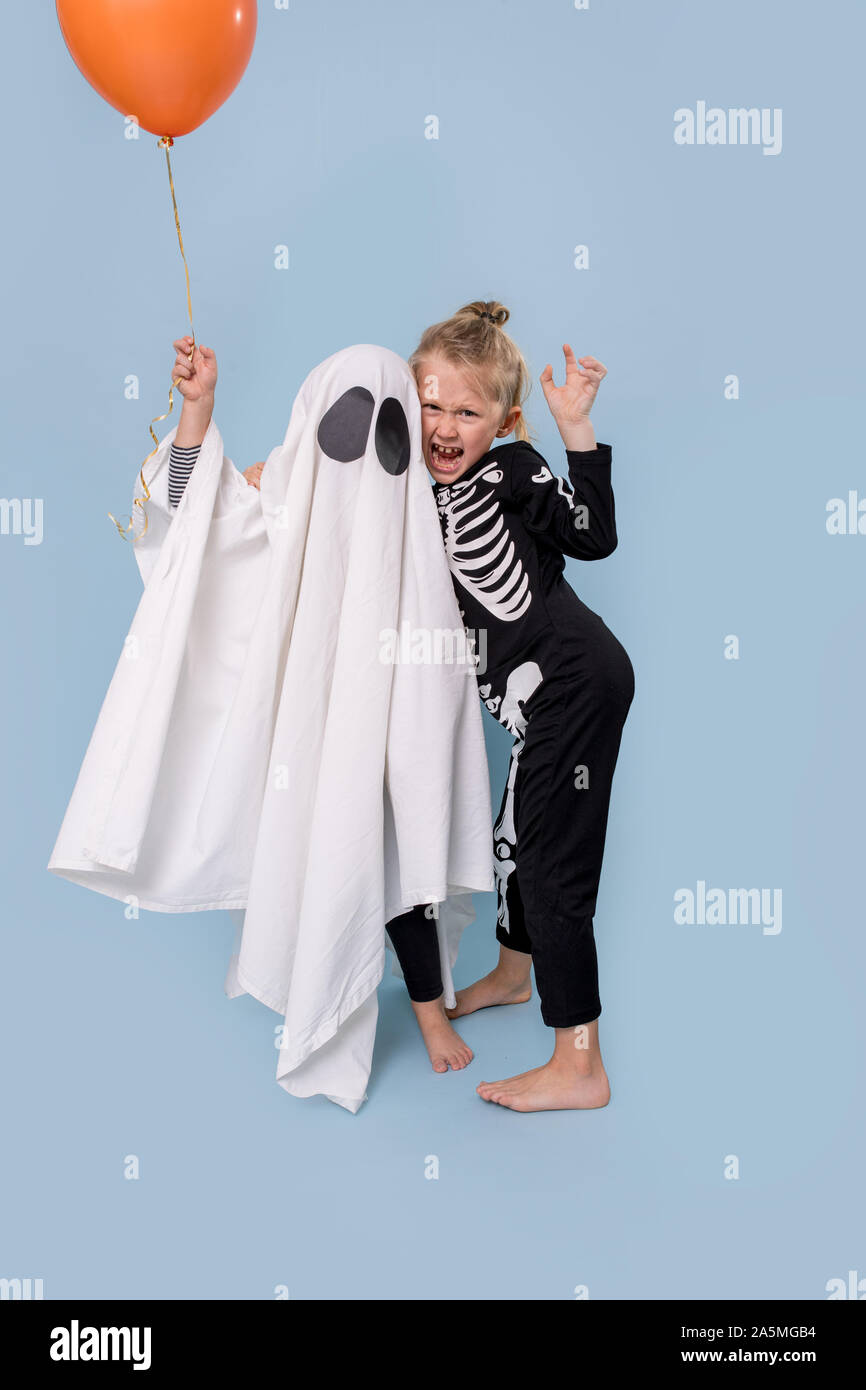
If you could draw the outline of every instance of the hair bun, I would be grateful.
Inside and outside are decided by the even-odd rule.
[[[457,311],[459,315],[471,316],[492,323],[498,327],[503,327],[510,317],[509,310],[498,301],[473,301]]]

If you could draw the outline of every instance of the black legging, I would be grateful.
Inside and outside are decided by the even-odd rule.
[[[426,915],[427,907],[422,904],[388,922],[386,928],[401,967],[410,999],[414,1002],[430,1002],[443,994],[438,938],[435,919]]]

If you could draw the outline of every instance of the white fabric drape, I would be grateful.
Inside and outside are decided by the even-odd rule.
[[[268,456],[259,491],[249,486],[228,457],[212,421],[177,512],[168,505],[169,432],[149,464],[148,532],[134,546],[145,587],[95,726],[48,868],[76,883],[158,912],[234,909],[239,931],[225,986],[229,994],[248,992],[285,1017],[276,1079],[296,1096],[320,1093],[355,1112],[365,1097],[376,1023],[376,987],[384,971],[385,921],[417,903],[436,903],[447,1000],[454,1001],[450,973],[462,929],[472,917],[471,892],[493,890],[489,788],[479,704],[471,662],[441,660],[443,646],[428,642],[433,660],[382,660],[388,631],[428,634],[463,631],[420,444],[420,405],[407,363],[386,348],[363,344],[334,354],[312,371],[295,399],[284,441]],[[324,451],[332,445],[334,415],[358,399],[371,423],[359,454],[341,462]],[[408,467],[394,472],[392,428],[405,419]],[[322,422],[337,402],[328,437]]]

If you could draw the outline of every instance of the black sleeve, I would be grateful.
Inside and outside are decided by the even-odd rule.
[[[608,444],[599,442],[595,450],[566,451],[569,479],[554,475],[541,454],[524,442],[516,446],[511,458],[511,488],[513,500],[527,529],[567,555],[586,560],[600,559],[610,555],[617,546],[614,499],[611,483],[612,447]]]
[[[176,508],[180,502],[202,445],[183,448],[178,448],[173,442],[170,448],[169,469],[169,504],[172,509]]]

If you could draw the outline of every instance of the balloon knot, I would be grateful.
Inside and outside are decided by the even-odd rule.
[[[158,148],[172,147],[174,143],[172,136],[162,136],[158,142]]]

